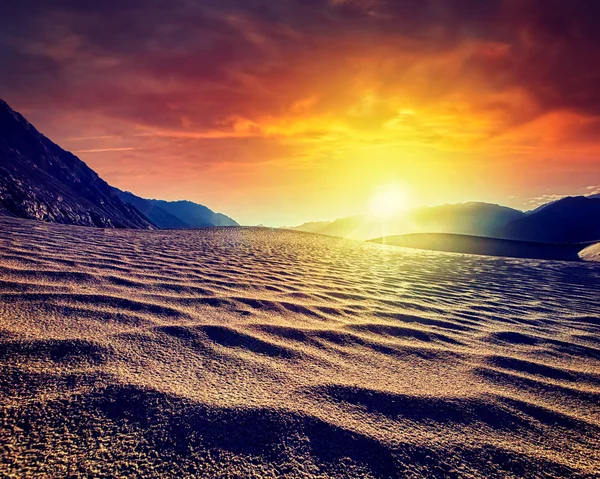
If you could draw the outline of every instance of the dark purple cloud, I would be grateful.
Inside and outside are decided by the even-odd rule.
[[[384,52],[394,64],[381,73],[381,83],[389,85],[389,90],[405,87],[402,73],[411,67],[411,58],[450,54],[466,44],[482,45],[461,60],[465,63],[449,77],[445,71],[422,80],[421,92],[435,100],[453,90],[455,84],[477,81],[481,88],[496,91],[522,88],[539,107],[539,113],[566,108],[590,116],[600,115],[600,29],[596,26],[600,13],[600,3],[594,0],[340,0],[336,1],[316,0],[204,0],[132,0],[95,2],[30,0],[10,1],[0,4],[0,90],[7,99],[25,105],[62,105],[62,109],[96,110],[103,115],[165,128],[215,128],[232,116],[282,115],[298,96],[306,95],[318,85],[332,96],[326,104],[344,102],[344,85],[330,93],[319,77],[330,74],[332,80],[351,83],[347,76],[357,74],[345,60],[357,54]]]

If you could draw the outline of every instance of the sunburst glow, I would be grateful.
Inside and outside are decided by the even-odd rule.
[[[392,217],[409,206],[408,196],[406,191],[398,187],[387,187],[376,192],[372,198],[370,204],[370,212],[377,217],[384,219]]]

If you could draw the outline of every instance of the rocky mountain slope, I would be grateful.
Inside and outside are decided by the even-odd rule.
[[[81,160],[71,153],[62,149],[39,132],[21,115],[10,108],[4,101],[0,100],[0,211],[11,216],[35,219],[51,222],[111,228],[152,228],[153,224],[133,207],[122,200],[113,192],[112,188]]]

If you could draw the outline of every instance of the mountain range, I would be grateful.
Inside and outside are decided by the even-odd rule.
[[[390,219],[382,220],[372,216],[362,215],[343,218],[329,222],[317,222],[307,223],[290,229],[333,236],[364,240],[393,236],[422,233],[440,233],[495,238],[522,241],[552,243],[573,243],[594,241],[600,239],[600,195],[592,195],[587,197],[567,197],[553,202],[529,212],[525,212],[493,204],[475,202],[418,208]]]
[[[525,213],[514,209],[492,204],[471,202],[462,204],[445,205],[434,207],[423,207],[383,220],[374,216],[360,215],[340,219],[330,222],[308,223],[291,229],[335,236],[339,236],[354,239],[366,240],[385,236],[424,232],[437,233],[450,233],[481,236],[489,236],[502,227],[511,222],[524,217]]]
[[[239,224],[231,218],[220,213],[216,213],[210,209],[203,205],[184,200],[171,202],[162,200],[150,199],[141,198],[129,192],[124,192],[114,187],[113,190],[123,201],[133,206],[157,226],[162,229],[186,229],[219,226],[239,226]]]
[[[16,112],[4,101],[0,99],[0,213],[7,215],[51,222],[108,228],[124,228],[147,229],[161,228],[178,229],[214,226],[236,226],[236,222],[227,216],[214,212],[205,206],[187,201],[170,202],[159,200],[147,200],[112,187],[75,155],[63,149],[44,136],[20,114]]]

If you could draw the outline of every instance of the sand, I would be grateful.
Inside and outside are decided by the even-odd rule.
[[[0,217],[0,477],[92,477],[311,477],[597,477],[600,469],[600,272],[597,264],[482,257],[410,250],[291,231],[231,228],[179,232],[103,230]]]
[[[419,233],[405,235],[382,237],[370,241],[376,243],[402,247],[440,251],[490,256],[571,261],[581,261],[579,254],[587,245],[583,244],[558,244],[518,241],[495,238],[443,233]]]
[[[589,246],[580,253],[580,257],[584,260],[587,261],[600,262],[600,242]]]

